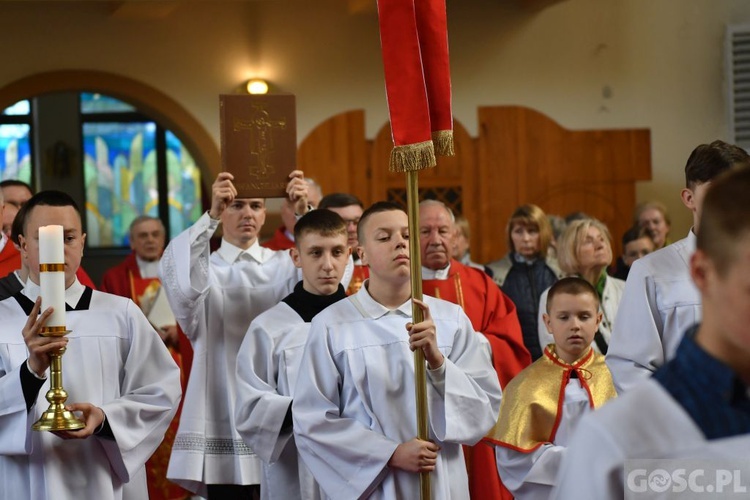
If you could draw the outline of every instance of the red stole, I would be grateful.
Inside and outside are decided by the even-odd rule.
[[[358,292],[362,286],[364,281],[369,277],[369,267],[362,265],[355,265],[350,283],[346,291],[346,295],[352,295]]]
[[[21,268],[21,258],[20,253],[10,239],[6,239],[6,243],[0,254],[0,278],[4,277],[12,272]]]

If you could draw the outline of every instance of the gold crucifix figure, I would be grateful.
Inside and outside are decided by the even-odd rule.
[[[233,124],[233,131],[250,130],[250,139],[249,144],[250,154],[249,174],[259,180],[268,178],[275,170],[275,165],[271,164],[274,150],[273,130],[285,130],[287,122],[286,117],[276,120],[271,120],[268,112],[263,105],[252,105],[253,113],[248,121],[241,118],[235,118]]]

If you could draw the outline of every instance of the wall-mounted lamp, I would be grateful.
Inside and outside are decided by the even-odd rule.
[[[248,81],[246,87],[248,94],[264,94],[268,93],[269,88],[268,84],[265,80],[257,78],[253,78]]]

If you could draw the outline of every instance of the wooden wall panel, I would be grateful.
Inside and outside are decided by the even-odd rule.
[[[479,107],[479,136],[473,139],[460,122],[456,122],[454,133],[456,156],[451,158],[439,157],[437,167],[419,172],[419,191],[430,191],[439,195],[461,193],[457,205],[472,227],[471,251],[474,261],[487,262],[501,257],[507,252],[504,234],[508,217],[517,206],[524,203],[535,203],[551,214],[565,215],[574,211],[583,211],[604,221],[612,232],[615,254],[619,254],[621,234],[629,227],[635,200],[635,181],[651,179],[650,132],[646,129],[572,131],[565,129],[545,115],[531,109],[517,106]],[[405,190],[404,174],[389,172],[388,165],[392,144],[389,124],[382,127],[373,141],[365,140],[364,111],[358,110],[334,116],[317,127],[305,138],[299,149],[299,165],[307,174],[320,182],[325,192],[343,191],[355,194],[367,205],[387,198],[389,190]]]
[[[346,192],[358,195],[366,206],[372,202],[368,192],[370,169],[368,158],[370,146],[365,137],[365,119],[363,110],[353,110],[336,115],[317,126],[302,142],[298,149],[298,164],[308,177],[314,178],[322,187],[324,194],[336,192]]]
[[[612,232],[615,254],[619,254],[621,234],[630,226],[632,210],[635,204],[635,181],[650,179],[650,132],[645,129],[578,131],[565,130],[548,117],[531,109],[520,107],[481,107],[479,111],[480,133],[479,140],[479,175],[483,180],[480,189],[481,206],[478,227],[483,234],[496,234],[504,229],[505,222],[517,205],[524,203],[535,203],[548,213],[562,215],[577,211],[583,211],[604,221]],[[478,260],[483,261],[501,257],[507,251],[504,238],[483,238],[474,252]]]

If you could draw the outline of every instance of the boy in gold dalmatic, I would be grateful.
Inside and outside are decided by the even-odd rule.
[[[582,416],[616,396],[610,372],[604,362],[604,356],[595,352],[590,346],[602,319],[597,292],[586,280],[575,277],[561,279],[550,289],[543,319],[555,342],[546,346],[542,357],[525,369],[509,383],[504,392],[498,422],[485,439],[494,445],[498,471],[504,484],[517,499],[548,499],[570,436]]]

